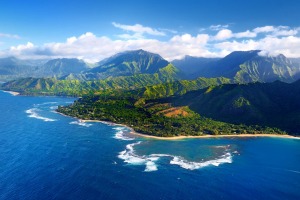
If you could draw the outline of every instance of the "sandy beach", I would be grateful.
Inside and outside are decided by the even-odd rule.
[[[223,138],[238,137],[242,138],[247,137],[272,137],[283,138],[300,139],[300,137],[297,137],[289,135],[270,134],[242,134],[236,135],[232,134],[224,135],[210,135],[192,136],[182,136],[166,137],[162,137],[147,135],[134,132],[131,132],[131,134],[137,135],[143,137],[155,139],[164,140],[172,140],[189,139],[193,139],[200,138],[198,139],[205,138]]]
[[[161,140],[174,140],[189,139],[193,139],[200,138],[198,139],[205,138],[226,138],[238,137],[242,138],[247,137],[268,137],[285,138],[296,139],[300,139],[300,137],[298,137],[290,135],[270,134],[239,134],[233,135],[235,134],[221,135],[211,135],[191,136],[180,136],[166,137],[162,137],[149,135],[138,133],[132,129],[133,128],[126,126],[128,125],[113,123],[114,122],[109,122],[97,120],[80,120],[83,122],[95,122],[107,124],[114,126],[119,125],[119,126],[123,126],[129,129],[130,129],[130,134],[141,137],[154,139]]]

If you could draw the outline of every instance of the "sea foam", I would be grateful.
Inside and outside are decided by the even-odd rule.
[[[124,140],[131,141],[129,140],[133,140],[136,139],[131,137],[125,136],[126,130],[126,129],[125,127],[116,127],[112,129],[116,130],[116,133],[114,137],[115,139]]]
[[[92,126],[92,124],[89,124],[82,121],[73,121],[68,124],[73,124],[81,126],[88,127]]]
[[[157,171],[158,169],[156,162],[162,157],[168,157],[172,160],[170,160],[170,164],[177,165],[181,167],[182,168],[190,170],[194,170],[209,166],[218,166],[221,164],[228,163],[232,163],[232,155],[228,152],[221,156],[215,159],[205,161],[197,162],[188,161],[180,156],[176,156],[167,154],[153,154],[140,156],[136,154],[134,150],[134,146],[141,144],[141,141],[138,142],[130,144],[127,145],[125,150],[120,152],[118,156],[119,158],[124,160],[124,162],[129,164],[136,165],[145,165],[145,172]]]
[[[50,108],[51,110],[55,110],[59,107],[57,106],[51,106]]]
[[[215,166],[219,166],[220,164],[227,163],[232,163],[232,157],[230,153],[226,153],[219,158],[211,160],[200,162],[192,162],[185,160],[185,159],[178,156],[174,156],[173,158],[174,159],[170,161],[170,164],[177,165],[185,169],[193,170],[205,167],[212,165]]]
[[[34,118],[42,120],[46,122],[52,122],[57,120],[55,119],[53,119],[45,117],[40,116],[37,112],[41,110],[38,109],[36,108],[32,108],[25,111],[28,115],[29,113],[28,117]]]
[[[123,159],[125,163],[131,164],[134,165],[145,165],[145,172],[156,171],[157,169],[157,167],[155,163],[159,158],[160,157],[155,157],[139,156],[135,154],[134,150],[134,146],[139,144],[142,142],[140,141],[138,142],[126,145],[126,149],[125,150],[120,152],[118,157],[121,159]]]

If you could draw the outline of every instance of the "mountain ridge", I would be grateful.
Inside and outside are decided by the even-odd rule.
[[[0,80],[5,80],[3,81],[21,78],[32,77],[38,78],[43,77],[57,77],[65,75],[72,73],[79,73],[88,69],[89,69],[88,65],[84,61],[74,58],[62,58],[47,60],[22,60],[15,57],[9,57],[5,58],[0,58]]]
[[[299,134],[300,132],[300,127],[298,122],[300,119],[300,80],[292,83],[287,83],[279,81],[275,81],[270,83],[259,83],[237,84],[230,84],[215,86],[199,90],[189,92],[181,96],[175,97],[169,101],[176,106],[189,105],[190,109],[200,114],[213,119],[230,123],[252,125],[260,125],[280,128],[280,129]]]
[[[300,64],[296,64],[295,61],[293,62],[281,54],[277,56],[265,56],[259,55],[261,51],[259,50],[252,50],[250,51],[235,51],[222,58],[218,60],[213,61],[206,60],[205,63],[198,63],[201,69],[193,72],[192,77],[218,77],[222,76],[233,80],[237,83],[260,82],[271,82],[277,80],[288,82],[292,82],[300,78]],[[184,63],[184,59],[180,62],[182,66],[187,65],[187,69],[190,69],[189,63]],[[183,72],[187,71],[180,67],[180,68]]]
[[[159,69],[163,68],[170,63],[164,59],[159,55],[139,49],[140,50],[128,51],[122,52],[114,55],[99,62],[99,66],[93,68],[83,73],[84,76],[86,74],[89,79],[103,79],[111,77],[124,76],[130,76],[138,74],[153,74],[159,72]]]

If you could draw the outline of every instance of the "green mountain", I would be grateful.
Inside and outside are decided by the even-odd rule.
[[[35,68],[31,63],[25,60],[21,60],[14,57],[8,57],[6,58],[1,58],[0,61],[0,80],[4,80],[3,81],[20,77],[24,77],[36,70],[36,66]]]
[[[24,60],[18,59],[14,57],[4,58],[0,59],[0,80],[6,81],[20,78],[31,77],[37,77],[35,78],[44,77],[52,77],[56,76],[57,77],[66,75],[72,73],[79,73],[89,69],[87,64],[84,61],[76,59],[69,59],[65,58],[61,59],[55,59],[47,61],[45,60]]]
[[[5,90],[11,90],[18,91],[24,94],[72,95],[79,96],[86,94],[98,92],[105,90],[112,90],[116,89],[120,90],[129,90],[141,88],[147,86],[176,81],[182,79],[182,73],[170,63],[162,58],[158,55],[141,50],[129,51],[121,53],[100,62],[101,65],[85,72],[76,74],[74,70],[81,71],[85,68],[85,63],[79,61],[74,59],[62,59],[52,60],[46,63],[42,69],[49,69],[48,75],[53,73],[62,75],[66,71],[72,71],[67,66],[71,66],[74,73],[58,78],[26,78],[8,82],[2,85],[1,88]],[[42,72],[46,74],[46,70]]]
[[[112,77],[123,76],[131,76],[139,74],[150,74],[159,73],[159,70],[167,66],[170,63],[164,59],[160,55],[141,50],[136,50],[134,51],[127,51],[117,54],[98,63],[98,66],[91,69],[83,73],[69,76],[66,76],[65,79],[73,79],[73,78],[81,80],[93,80],[104,79]]]
[[[219,58],[213,58],[195,57],[186,55],[183,59],[172,60],[174,61],[170,62],[173,64],[179,69],[187,75],[187,78],[191,79],[195,79],[199,77],[199,75],[202,75],[203,77],[203,74],[198,74],[201,72],[211,66],[219,60],[221,59]]]
[[[190,78],[191,77],[218,77],[222,76],[233,80],[237,83],[260,82],[272,82],[276,80],[280,80],[286,82],[292,82],[298,79],[300,75],[300,66],[294,62],[288,59],[284,55],[272,56],[260,56],[260,50],[255,50],[251,51],[237,51],[233,52],[227,56],[219,60],[205,60],[197,59],[200,61],[198,63],[194,62],[190,62],[190,59],[185,60],[181,60],[180,64],[182,71],[190,71],[194,73],[188,74]],[[200,69],[196,71],[188,70],[193,66],[196,69]],[[178,61],[174,62],[178,64]],[[186,70],[182,69],[186,67]]]
[[[72,80],[61,80],[53,78],[25,78],[7,82],[1,85],[0,89],[7,90],[17,91],[23,94],[46,95],[58,95],[79,96],[106,90],[116,90],[114,89],[131,90],[141,88],[146,86],[159,84],[167,82],[172,82],[180,79],[180,73],[177,68],[170,64],[168,65],[158,70],[158,72],[153,74],[139,74],[131,76],[123,76],[111,78],[100,80],[86,81]]]
[[[89,69],[87,64],[82,60],[77,59],[73,58],[70,59],[66,58],[59,58],[61,59],[56,59],[50,60],[40,67],[38,69],[35,73],[36,73],[36,76],[43,77],[49,77],[56,76],[58,77],[70,74],[71,73],[80,73]]]
[[[181,95],[182,95],[190,91],[197,90],[209,87],[210,86],[215,86],[223,84],[227,84],[231,83],[231,80],[226,78],[221,77],[219,78],[204,78],[200,77],[200,78],[193,80],[181,80],[173,82],[165,83],[160,84],[151,86],[147,86],[144,88],[140,89],[139,94],[143,94],[140,97],[148,99],[154,99],[172,96]]]
[[[274,113],[270,114],[273,108],[263,105],[268,101],[276,103],[278,101],[273,99],[278,96],[273,90],[294,88],[298,93],[300,83],[294,85],[278,82],[269,87],[267,84],[251,84],[260,89],[254,88],[262,97],[267,95],[259,93],[266,91],[270,92],[268,98],[260,102],[253,102],[245,97],[242,89],[238,89],[231,92],[231,88],[238,88],[245,85],[230,84],[215,86],[186,93],[184,92],[191,88],[192,83],[199,83],[198,87],[203,83],[203,88],[208,83],[216,83],[221,80],[208,79],[206,83],[201,79],[193,81],[184,81],[190,83],[184,86],[182,81],[177,81],[174,83],[163,84],[148,87],[134,91],[126,91],[88,95],[75,101],[72,105],[58,108],[58,112],[71,116],[83,119],[88,119],[108,121],[125,124],[131,127],[138,132],[156,136],[201,135],[238,134],[249,133],[253,134],[268,133],[273,133],[284,134],[285,132],[279,129],[277,124],[270,123],[280,119],[282,112],[291,110],[284,108],[278,111],[274,106],[275,112],[280,118],[274,117],[270,119]],[[296,114],[291,123],[288,118],[283,122],[285,126],[280,126],[281,129],[289,126],[288,133],[297,133],[299,126],[296,121],[300,119],[300,115]],[[260,116],[266,116],[265,121],[260,118],[256,121],[249,121],[249,124],[244,124],[251,118],[247,114],[260,111]],[[228,114],[222,116],[228,121],[223,122],[213,115],[221,115],[223,111],[223,105]],[[158,98],[156,94],[167,96],[174,94],[177,89],[179,95],[166,98]],[[294,101],[294,105],[298,114],[300,109],[299,101]],[[283,94],[278,102],[288,97]],[[243,111],[233,111],[232,108],[239,108]],[[255,104],[255,108],[246,108],[253,104]],[[235,117],[239,119],[232,122],[229,121]],[[185,90],[179,89],[179,85],[186,88]],[[224,92],[221,88],[228,88]],[[166,92],[171,88],[173,92]],[[207,118],[212,116],[216,118]],[[179,94],[183,91],[183,95]],[[271,127],[265,125],[272,125]]]
[[[276,127],[291,133],[300,133],[300,81],[292,83],[285,83],[278,81],[270,83],[251,83],[242,85],[240,84],[230,84],[210,87],[205,89],[189,92],[184,95],[165,100],[170,102],[175,106],[189,105],[190,109],[204,116],[209,117],[214,119],[231,123],[241,123],[251,125],[258,125]]]

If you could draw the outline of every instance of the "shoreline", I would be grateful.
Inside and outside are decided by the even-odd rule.
[[[234,138],[232,137],[238,138],[257,137],[270,137],[279,138],[296,139],[300,139],[300,137],[290,135],[270,134],[235,134],[213,135],[190,136],[183,136],[163,137],[155,136],[144,134],[139,133],[135,131],[134,130],[134,129],[124,124],[119,124],[111,122],[104,121],[98,120],[86,120],[75,118],[83,122],[94,122],[106,124],[114,126],[123,126],[129,129],[130,131],[129,133],[133,135],[145,138],[148,138],[160,140],[172,140],[191,139],[218,138]]]

